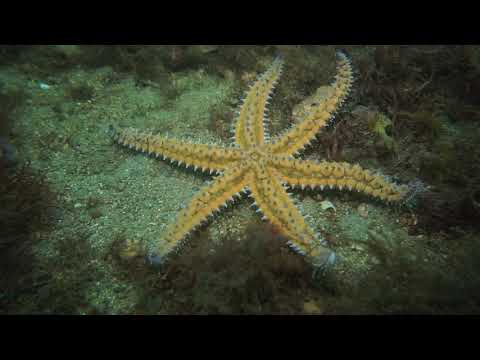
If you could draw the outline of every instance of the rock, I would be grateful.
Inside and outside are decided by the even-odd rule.
[[[357,207],[357,211],[360,216],[366,219],[367,217],[368,219],[369,210],[368,212],[368,207],[367,205],[362,203]]]
[[[364,249],[364,247],[358,244],[352,244],[351,246],[351,250],[356,251],[363,251]]]
[[[336,209],[335,207],[330,201],[326,200],[325,200],[320,203],[322,211],[327,211],[325,210],[333,209],[336,213]]]
[[[206,54],[210,53],[215,52],[218,50],[219,46],[217,45],[197,45],[199,49],[199,50],[202,54]]]

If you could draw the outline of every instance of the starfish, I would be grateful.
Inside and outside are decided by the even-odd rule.
[[[268,119],[266,109],[273,90],[282,72],[283,60],[279,56],[248,90],[239,109],[234,131],[234,144],[227,146],[191,143],[131,129],[112,128],[114,141],[121,145],[193,168],[218,174],[213,181],[202,188],[178,215],[176,221],[169,226],[162,241],[158,242],[157,255],[163,260],[180,249],[181,245],[192,231],[208,221],[222,207],[226,207],[244,192],[253,198],[257,211],[263,215],[262,219],[270,221],[278,231],[288,239],[288,245],[296,252],[304,256],[317,270],[335,260],[335,253],[326,247],[320,236],[306,222],[287,190],[294,187],[317,189],[332,188],[354,190],[388,202],[398,202],[405,198],[408,188],[394,184],[382,175],[373,173],[358,166],[342,162],[312,161],[299,159],[294,157],[313,140],[321,128],[325,126],[345,100],[352,85],[353,80],[351,63],[344,53],[337,52],[337,74],[327,97],[319,97],[295,125],[271,140],[266,126]]]

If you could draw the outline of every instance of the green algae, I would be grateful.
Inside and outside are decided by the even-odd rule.
[[[391,132],[392,125],[392,121],[384,114],[380,113],[376,113],[369,122],[369,128],[371,132],[381,139],[383,144],[388,151],[395,152],[397,151],[397,146],[392,136],[388,135],[386,131]]]

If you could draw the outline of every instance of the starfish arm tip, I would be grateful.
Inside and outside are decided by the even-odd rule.
[[[163,255],[158,252],[154,251],[151,251],[147,253],[145,260],[147,264],[155,268],[159,268],[163,266],[165,264],[166,260],[166,254]]]
[[[310,261],[314,268],[312,276],[315,279],[317,279],[325,274],[329,269],[333,268],[337,261],[337,256],[335,252],[329,249],[323,247],[318,254],[314,256],[310,256]]]

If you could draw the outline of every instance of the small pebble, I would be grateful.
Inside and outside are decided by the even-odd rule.
[[[320,203],[322,211],[327,211],[325,210],[333,209],[336,213],[336,209],[335,207],[330,201],[326,200],[325,200]]]
[[[369,207],[365,204],[360,204],[357,208],[358,213],[360,216],[364,218],[368,218],[369,213],[368,208]]]
[[[364,250],[363,246],[357,244],[353,244],[351,247],[352,250],[357,251],[362,251]]]

